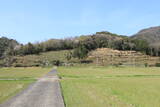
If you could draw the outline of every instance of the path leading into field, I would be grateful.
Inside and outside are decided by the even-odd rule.
[[[5,103],[1,105],[0,106],[1,107],[64,107],[64,105],[63,98],[62,98],[60,86],[59,81],[57,76],[57,72],[54,70],[53,70],[50,72],[45,76],[40,79],[36,82],[31,85],[26,89],[14,97],[9,100]]]

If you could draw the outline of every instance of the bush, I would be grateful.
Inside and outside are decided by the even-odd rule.
[[[64,63],[59,60],[54,60],[53,59],[52,64],[56,66],[60,66]]]
[[[5,65],[4,61],[2,60],[0,60],[0,67],[4,67]]]
[[[148,63],[145,63],[145,67],[148,67]]]
[[[155,65],[156,67],[160,67],[160,63],[156,63]]]
[[[82,60],[79,62],[87,64],[94,62],[91,60]]]
[[[16,67],[24,67],[24,65],[20,63],[15,63],[11,66]]]

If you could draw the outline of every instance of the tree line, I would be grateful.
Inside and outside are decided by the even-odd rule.
[[[39,43],[35,43],[33,44],[29,42],[29,43],[25,45],[21,44],[20,44],[18,48],[14,50],[14,53],[17,55],[22,55],[20,56],[34,54],[38,54],[42,52],[54,51],[63,50],[67,50],[72,49],[74,48],[73,41],[74,40],[68,39],[60,40],[56,39],[58,40],[54,39],[49,40],[44,42]]]

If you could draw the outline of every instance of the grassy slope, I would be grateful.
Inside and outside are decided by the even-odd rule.
[[[68,107],[108,107],[106,106],[113,107],[131,107],[129,106],[138,107],[156,107],[160,106],[160,92],[159,94],[160,87],[160,83],[158,82],[160,79],[160,68],[131,68],[127,67],[123,68],[116,68],[108,67],[110,68],[102,67],[88,67],[82,68],[78,67],[78,68],[75,67],[67,68],[62,67],[57,70],[59,70],[59,74],[62,78],[61,83],[65,101],[67,106]]]
[[[58,60],[62,62],[66,62],[67,61],[66,56],[66,54],[70,51],[68,50],[64,50],[60,51],[53,51],[41,53],[38,55],[34,55],[18,56],[14,57],[17,59],[16,62],[13,63],[13,66],[18,66],[16,65],[23,66],[30,66],[41,65],[43,63],[51,63],[56,60]]]
[[[28,85],[32,83],[38,78],[44,75],[52,69],[48,68],[35,68],[31,67],[33,68],[1,68],[0,71],[0,103],[1,103],[10,97],[16,95],[16,93],[20,92],[22,90],[28,86]],[[18,79],[19,80],[14,80],[14,79]]]

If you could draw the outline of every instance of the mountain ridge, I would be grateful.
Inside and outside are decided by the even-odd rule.
[[[138,33],[134,34],[131,38],[139,39],[142,40],[146,40],[149,44],[151,46],[155,47],[159,47],[160,45],[160,26],[154,26],[156,27],[152,27],[140,30]]]

